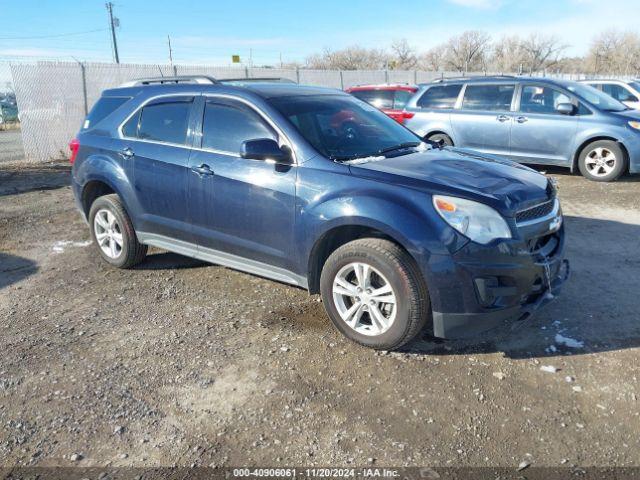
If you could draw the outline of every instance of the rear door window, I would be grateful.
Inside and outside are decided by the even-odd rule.
[[[191,109],[193,102],[193,97],[171,97],[164,99],[159,99],[146,105],[126,122],[122,129],[123,135],[144,140],[183,145],[187,143],[187,133]]]
[[[390,109],[394,107],[395,91],[393,90],[357,90],[352,92],[352,95],[380,109]]]
[[[243,141],[263,138],[278,139],[277,135],[273,130],[257,112],[242,103],[223,99],[208,99],[205,105],[203,123],[202,148],[210,149],[239,155]]]
[[[132,98],[130,97],[101,97],[92,108],[86,118],[82,128],[87,129],[93,127],[109,115],[126,102]]]
[[[481,85],[468,84],[465,90],[463,99],[462,108],[466,110],[499,111],[510,111],[515,85],[513,84],[479,84]]]

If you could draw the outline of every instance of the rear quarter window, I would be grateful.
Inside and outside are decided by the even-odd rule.
[[[84,121],[83,130],[94,127],[101,121],[117,109],[126,102],[132,98],[130,97],[101,97],[94,105]]]
[[[395,91],[391,90],[357,90],[350,93],[353,94],[352,95],[366,102],[379,109],[391,109],[394,105]]]
[[[460,83],[456,85],[439,85],[433,86],[427,89],[417,102],[417,106],[421,108],[440,109],[450,109],[454,108],[456,102],[462,86]]]

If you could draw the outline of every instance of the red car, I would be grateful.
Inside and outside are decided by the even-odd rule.
[[[381,85],[362,85],[356,86],[346,89],[347,92],[381,110],[386,114],[400,123],[404,123],[405,120],[413,117],[413,113],[403,111],[404,106],[418,89],[416,85],[402,84],[383,84]]]

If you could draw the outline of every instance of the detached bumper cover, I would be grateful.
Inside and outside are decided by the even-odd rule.
[[[502,326],[515,321],[522,321],[528,319],[539,309],[553,300],[560,291],[563,284],[569,278],[570,270],[568,259],[554,262],[547,266],[556,274],[551,277],[548,285],[529,302],[519,305],[496,310],[477,313],[453,313],[433,312],[433,318],[434,336],[444,338],[463,338],[470,337],[494,328]],[[548,268],[543,265],[543,269]]]
[[[432,302],[434,335],[443,338],[460,338],[469,337],[511,321],[526,319],[556,296],[570,274],[569,262],[563,258],[565,236],[562,217],[555,216],[540,222],[523,222],[517,228],[518,235],[514,238],[485,245],[470,242],[452,255],[431,256],[425,271],[430,272],[427,281]]]

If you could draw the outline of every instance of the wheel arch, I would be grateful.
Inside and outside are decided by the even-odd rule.
[[[410,257],[416,262],[416,258],[411,253],[400,236],[392,232],[385,231],[377,226],[361,223],[357,224],[351,223],[350,224],[338,225],[328,229],[316,240],[312,247],[308,260],[307,272],[308,286],[309,293],[316,294],[320,292],[320,276],[324,265],[329,256],[338,248],[354,240],[362,238],[377,238],[389,240],[407,252]]]
[[[578,168],[578,163],[580,155],[585,148],[590,144],[597,141],[609,141],[616,142],[621,148],[625,156],[626,166],[625,173],[628,173],[629,167],[629,153],[626,147],[623,142],[616,138],[608,135],[598,135],[589,138],[583,141],[582,142],[575,151],[573,157],[571,167],[571,172],[574,173]]]
[[[103,179],[93,179],[86,182],[82,189],[81,200],[82,209],[87,219],[88,219],[91,206],[96,199],[103,196],[111,194],[118,194],[118,192],[107,182]]]

